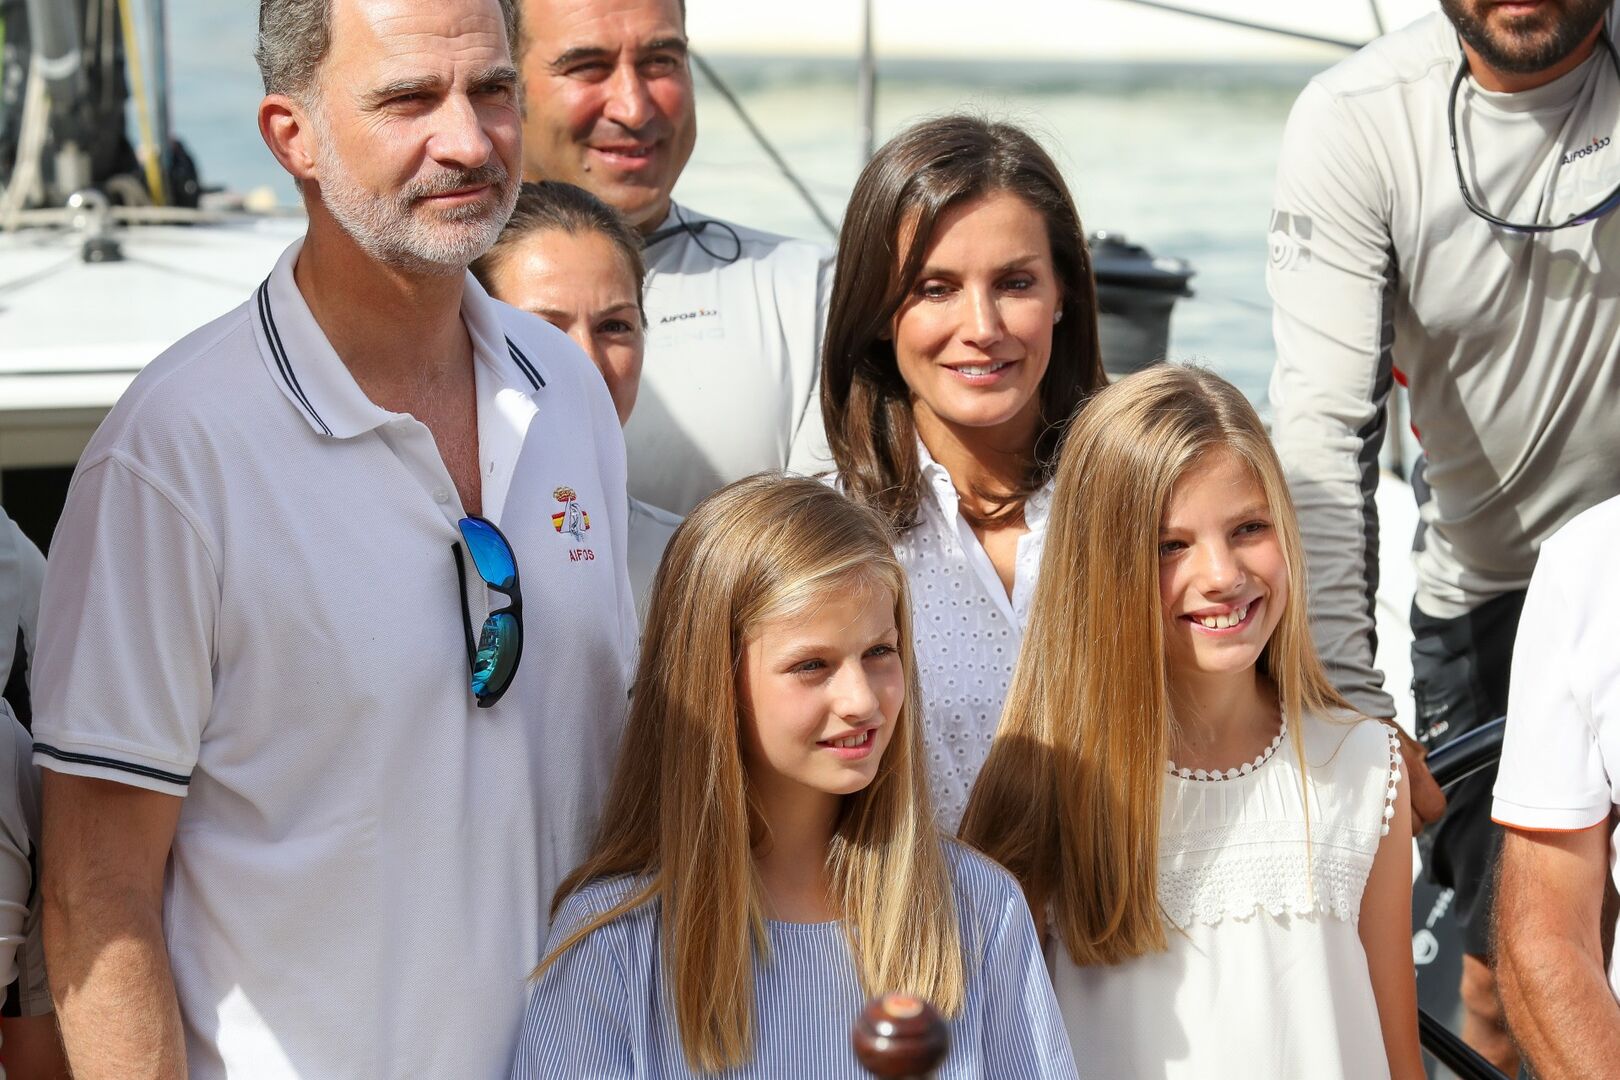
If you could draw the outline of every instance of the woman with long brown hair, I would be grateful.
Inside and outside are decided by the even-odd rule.
[[[969,804],[961,835],[1014,872],[1048,929],[1054,987],[1087,1076],[1227,1080],[1257,1076],[1352,1080],[1422,1078],[1410,937],[1411,858],[1407,789],[1392,729],[1354,714],[1326,680],[1308,634],[1302,545],[1280,464],[1254,409],[1232,385],[1208,372],[1165,366],[1131,376],[1096,395],[1069,433],[1059,466],[1040,586],[999,734]]]
[[[685,1076],[858,1078],[864,1076],[850,1047],[849,1030],[867,995],[902,990],[931,1000],[951,1022],[951,1053],[940,1077],[1073,1077],[1073,1066],[1023,895],[1000,867],[939,835],[928,800],[907,616],[906,583],[883,518],[813,480],[760,476],[737,482],[700,503],[677,531],[655,580],[624,746],[594,852],[561,886],[548,952],[531,995],[514,1068],[514,1077]]]
[[[842,230],[823,354],[822,409],[840,487],[883,513],[900,536],[897,553],[910,578],[931,777],[943,825],[954,828],[992,739],[1021,639],[1043,542],[1052,473],[1065,425],[1087,397],[1106,382],[1099,356],[1095,288],[1082,223],[1058,168],[1033,138],[1013,125],[959,115],[921,122],[880,148],[855,184]]]

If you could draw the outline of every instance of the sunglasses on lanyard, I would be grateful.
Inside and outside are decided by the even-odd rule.
[[[488,588],[507,597],[509,603],[486,616],[476,646],[473,636],[461,543],[452,545],[461,597],[461,611],[470,669],[470,687],[479,708],[489,708],[498,701],[510,684],[522,654],[522,600],[515,558],[509,542],[493,523],[482,517],[469,516],[460,520],[458,526],[474,567]]]
[[[1557,224],[1535,223],[1517,223],[1498,217],[1482,207],[1471,194],[1460,157],[1456,118],[1458,96],[1463,81],[1469,70],[1467,57],[1464,53],[1451,87],[1448,103],[1448,127],[1450,144],[1458,185],[1465,203],[1471,212],[1494,226],[1516,232],[1533,234],[1549,232],[1585,224],[1601,218],[1620,205],[1620,185],[1593,207]],[[1606,27],[1599,32],[1597,40],[1608,53],[1620,79],[1620,57],[1611,41]]]

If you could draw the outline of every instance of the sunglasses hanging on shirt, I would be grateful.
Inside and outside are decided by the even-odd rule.
[[[490,613],[485,620],[476,644],[473,638],[461,544],[452,544],[461,594],[461,609],[470,673],[470,688],[479,708],[489,708],[498,701],[510,684],[522,654],[522,600],[514,554],[508,541],[493,523],[482,517],[468,516],[457,523],[474,566],[487,588],[508,597],[508,605]]]
[[[1486,209],[1472,196],[1461,159],[1457,123],[1457,101],[1462,84],[1469,71],[1468,57],[1464,52],[1452,85],[1448,101],[1448,127],[1450,146],[1458,184],[1464,203],[1473,214],[1497,227],[1516,232],[1531,234],[1544,233],[1586,224],[1604,216],[1620,205],[1620,185],[1600,202],[1560,223],[1518,223],[1496,216]],[[1611,41],[1606,26],[1598,33],[1597,40],[1608,53],[1618,78],[1620,80],[1620,57]]]

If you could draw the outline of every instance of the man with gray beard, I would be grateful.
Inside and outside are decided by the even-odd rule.
[[[1620,308],[1613,296],[1620,237],[1620,150],[1611,145],[1620,115],[1620,69],[1610,0],[1441,0],[1441,11],[1383,37],[1311,82],[1294,106],[1282,147],[1271,226],[1268,283],[1275,305],[1274,435],[1297,504],[1309,563],[1310,605],[1317,644],[1339,690],[1363,713],[1388,718],[1395,706],[1373,661],[1378,528],[1374,502],[1387,399],[1395,380],[1409,388],[1412,424],[1426,461],[1414,478],[1422,520],[1413,550],[1417,595],[1410,615],[1416,728],[1423,745],[1437,748],[1506,712],[1515,633],[1541,543],[1580,512],[1620,492]],[[1464,931],[1464,1037],[1510,1074],[1517,1066],[1490,969],[1492,880],[1503,831],[1491,821],[1491,774],[1478,775],[1456,787],[1447,806],[1418,762],[1412,759],[1414,815],[1440,822],[1423,837],[1425,863],[1437,884],[1455,888],[1454,911]]]
[[[310,226],[243,306],[183,339],[144,370],[87,447],[68,495],[45,583],[33,686],[37,763],[45,769],[44,893],[48,966],[74,1075],[80,1078],[504,1077],[555,886],[585,852],[621,725],[636,621],[626,573],[625,455],[611,399],[591,363],[559,330],[490,299],[465,269],[497,236],[516,199],[521,149],[512,0],[260,0],[261,135],[304,194]]]

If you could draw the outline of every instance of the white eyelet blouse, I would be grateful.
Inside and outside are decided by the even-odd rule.
[[[915,651],[923,695],[925,741],[938,820],[944,830],[956,831],[973,785],[989,753],[1018,655],[1043,552],[1052,487],[1049,483],[1030,497],[1025,506],[1026,533],[1017,544],[1013,594],[1009,597],[984,549],[961,513],[957,493],[950,476],[918,441],[918,453],[927,494],[920,505],[918,524],[902,533],[895,552],[908,572]]]

